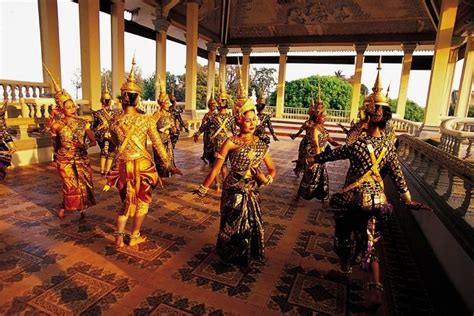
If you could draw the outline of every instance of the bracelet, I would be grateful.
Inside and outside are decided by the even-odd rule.
[[[198,195],[202,197],[206,195],[209,189],[210,188],[208,188],[201,184],[198,188]]]
[[[269,174],[266,178],[267,180],[265,184],[264,183],[265,187],[267,185],[271,185],[269,184],[273,183],[273,177],[270,175]]]
[[[402,201],[407,205],[409,205],[411,202],[411,195],[409,191],[407,191],[403,193],[400,196]]]

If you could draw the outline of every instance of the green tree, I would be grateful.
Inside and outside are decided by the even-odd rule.
[[[250,92],[249,90],[249,95],[251,95],[251,91],[254,90],[257,98],[261,98],[262,96],[267,95],[272,91],[273,91],[277,83],[276,76],[277,70],[274,68],[260,67],[262,68],[253,68],[250,77],[249,86]]]
[[[321,84],[321,98],[326,107],[332,109],[342,109],[346,110],[350,108],[350,103],[352,92],[352,88],[350,84],[344,80],[340,79],[335,76],[320,76],[316,75],[301,79],[286,82],[285,87],[285,107],[309,107],[312,96],[315,101],[317,100],[318,82]],[[270,96],[270,104],[275,104],[276,96],[276,91]]]
[[[415,102],[407,98],[406,105],[404,119],[417,122],[422,122],[424,117],[424,113],[425,109],[420,106]],[[391,107],[393,113],[395,113],[396,112],[398,99],[389,99],[389,103]]]

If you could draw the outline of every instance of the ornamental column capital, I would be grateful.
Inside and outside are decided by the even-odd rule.
[[[361,54],[363,55],[365,52],[368,46],[368,43],[355,43],[354,46],[354,48],[356,52],[358,55]]]

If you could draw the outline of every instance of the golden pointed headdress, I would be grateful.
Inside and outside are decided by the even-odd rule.
[[[220,92],[218,98],[218,102],[219,104],[223,101],[221,100],[227,100],[227,94],[225,88],[225,79],[221,78],[219,78],[219,86]]]
[[[141,94],[141,87],[136,83],[135,72],[135,56],[133,56],[132,62],[132,66],[129,74],[127,78],[125,83],[121,86],[121,91],[122,93],[127,92]]]
[[[212,88],[211,95],[209,99],[207,105],[208,103],[208,107],[212,104],[214,104],[216,107],[217,103],[215,99],[215,95],[214,86]]]
[[[173,83],[171,86],[171,94],[169,98],[171,102],[175,102],[176,101],[175,92],[175,86]]]
[[[318,116],[324,112],[325,110],[321,97],[321,94],[320,83],[318,79],[318,100],[316,104],[315,105],[313,100],[312,99],[313,105],[313,113],[317,116]]]
[[[104,90],[101,97],[101,103],[102,103],[106,100],[111,100],[112,98],[112,97],[108,89],[108,85],[107,76],[105,76],[104,79],[105,81]]]
[[[240,59],[238,57],[238,66],[239,78],[238,82],[237,99],[241,101],[242,101],[246,100],[248,96],[242,81],[242,72],[240,63]]]
[[[387,97],[382,93],[383,89],[382,84],[380,72],[382,68],[381,67],[381,58],[379,58],[379,63],[378,63],[376,80],[372,89],[373,92],[367,97],[365,98],[365,102],[368,102],[376,104],[384,105],[388,106]]]
[[[45,64],[43,64],[44,67],[52,82],[52,86],[54,95],[54,98],[58,107],[63,108],[66,101],[71,100],[73,100],[71,96],[65,91],[67,90],[61,89],[61,88],[58,83],[54,80],[54,78]]]
[[[160,76],[158,76],[158,81],[160,89],[158,101],[159,105],[167,102],[168,105],[170,102],[170,100],[167,94],[166,89],[166,82],[161,80]]]
[[[251,110],[256,111],[256,107],[254,103],[251,99],[246,99],[242,106],[238,109],[238,115],[241,116],[245,114],[246,112],[251,111]]]

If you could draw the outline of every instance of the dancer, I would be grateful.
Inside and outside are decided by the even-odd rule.
[[[340,147],[330,152],[324,152],[314,157],[317,164],[335,160],[350,159],[350,166],[342,192],[333,195],[330,204],[335,214],[335,250],[340,260],[341,272],[349,275],[353,262],[360,262],[363,268],[372,270],[369,295],[372,299],[369,305],[374,308],[380,304],[382,299],[381,292],[383,288],[380,282],[378,260],[375,249],[375,244],[381,238],[384,225],[392,212],[392,207],[388,202],[384,192],[384,184],[380,172],[382,168],[388,168],[390,176],[394,181],[402,199],[408,208],[418,209],[425,206],[412,200],[402,172],[394,145],[384,135],[383,130],[391,116],[391,112],[386,100],[382,93],[381,94],[380,69],[365,113],[368,117],[368,127],[366,131],[366,135],[361,137],[351,144]]]
[[[112,140],[118,149],[116,155],[116,164],[107,177],[107,184],[102,190],[107,191],[115,184],[119,192],[125,207],[117,212],[117,223],[115,235],[115,247],[120,248],[124,247],[125,228],[129,217],[133,217],[133,225],[129,245],[134,246],[143,242],[147,239],[139,233],[152,199],[152,191],[158,182],[158,175],[152,158],[146,147],[147,136],[151,139],[155,152],[160,159],[163,166],[173,174],[182,174],[180,170],[174,167],[156,129],[156,123],[155,118],[138,113],[137,107],[142,89],[135,83],[135,61],[133,58],[132,67],[126,82],[121,87],[123,113],[118,116],[111,126]]]
[[[114,157],[115,147],[110,141],[110,130],[109,132],[110,125],[113,120],[120,112],[112,109],[112,97],[109,92],[107,85],[107,81],[105,78],[105,87],[101,99],[102,109],[93,112],[93,120],[92,127],[95,133],[95,137],[101,150],[100,155],[100,171],[101,175],[104,175],[110,171]]]
[[[12,138],[8,130],[5,117],[8,103],[8,99],[4,99],[3,105],[0,106],[0,181],[6,177],[6,169],[11,165],[12,155],[16,152],[16,148]]]
[[[170,112],[172,116],[175,128],[174,132],[172,129],[170,136],[171,141],[173,149],[175,148],[176,144],[179,139],[182,129],[184,129],[186,133],[190,133],[188,128],[183,120],[181,115],[183,111],[182,109],[178,108],[175,95],[174,94],[174,85],[172,88],[170,99],[171,104],[169,108],[169,112]]]
[[[160,80],[160,92],[158,102],[160,109],[154,115],[155,118],[157,118],[156,128],[161,138],[161,141],[167,152],[167,155],[173,167],[175,166],[174,157],[174,148],[171,139],[171,135],[176,132],[176,126],[175,126],[172,114],[170,111],[170,101],[168,96],[166,92],[166,88],[165,83]],[[169,168],[161,162],[159,153],[154,151],[155,164],[158,171],[159,177],[170,177],[171,175]]]
[[[298,191],[298,195],[305,199],[309,200],[315,198],[323,201],[329,196],[329,180],[327,170],[325,164],[320,164],[314,163],[314,156],[324,151],[328,143],[337,147],[341,145],[333,140],[326,129],[324,128],[325,118],[325,112],[323,104],[320,97],[320,90],[318,90],[318,103],[311,115],[313,121],[308,132],[309,141],[305,143],[304,152],[304,172]]]
[[[93,190],[92,171],[87,151],[88,148],[96,145],[96,141],[93,132],[90,128],[90,124],[84,119],[75,116],[77,107],[72,98],[66,91],[61,89],[45,65],[45,68],[53,83],[54,98],[56,102],[56,108],[53,112],[48,123],[48,127],[52,136],[54,155],[54,159],[60,176],[63,183],[63,202],[59,209],[58,215],[62,220],[65,216],[65,211],[73,211],[80,212],[81,219],[85,217],[85,210],[91,206],[95,205],[95,201]]]
[[[218,254],[224,262],[240,265],[244,268],[250,264],[251,259],[262,259],[264,255],[264,236],[262,214],[260,207],[259,186],[268,185],[272,183],[276,173],[275,167],[268,151],[268,146],[261,139],[254,135],[257,122],[255,107],[251,100],[247,100],[240,109],[237,118],[240,133],[236,136],[228,138],[221,148],[216,156],[217,160],[206,179],[196,192],[201,196],[205,196],[210,186],[218,175],[227,158],[230,164],[230,173],[225,177],[221,201],[221,219],[216,248]],[[266,166],[268,174],[264,174],[260,167],[262,161]]]
[[[266,133],[266,129],[267,127],[270,132],[272,136],[274,141],[278,141],[278,139],[273,129],[272,122],[271,124],[271,119],[272,115],[268,114],[265,114],[263,111],[266,105],[266,99],[267,98],[263,97],[256,101],[258,102],[257,103],[256,108],[258,113],[257,115],[259,119],[259,123],[256,129],[255,135],[261,138],[266,144],[270,144],[270,138]]]
[[[211,126],[212,122],[211,118],[215,113],[217,103],[214,98],[214,94],[213,92],[209,100],[207,105],[209,110],[202,119],[201,124],[199,129],[193,136],[194,142],[197,142],[200,134],[203,134],[203,153],[201,159],[206,165],[209,161],[210,166],[214,163],[215,157],[214,158],[215,153],[214,146],[211,140],[211,132],[215,129]]]

